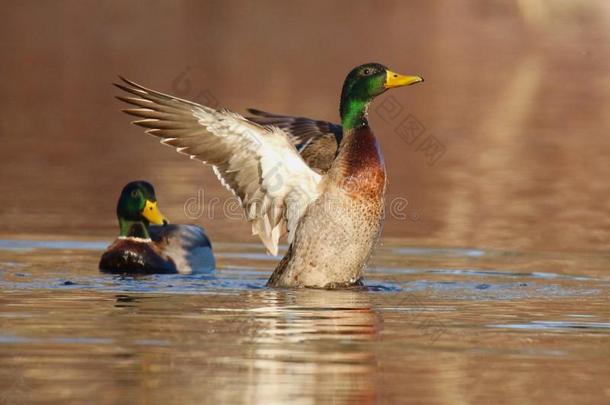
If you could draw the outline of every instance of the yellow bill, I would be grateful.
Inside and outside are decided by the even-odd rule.
[[[411,76],[401,75],[391,71],[387,69],[386,74],[386,80],[383,86],[388,89],[393,88],[411,85],[417,83],[425,81],[422,77],[416,76]]]
[[[159,210],[157,206],[157,202],[153,202],[147,199],[144,209],[142,210],[142,214],[150,223],[158,225],[162,225],[168,222],[167,220]]]

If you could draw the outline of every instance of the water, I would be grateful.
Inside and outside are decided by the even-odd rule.
[[[138,2],[64,2],[12,2],[4,8],[0,34],[0,270],[0,404],[43,403],[381,403],[610,403],[610,218],[609,214],[610,98],[610,4],[607,0],[571,1],[471,1],[247,2],[148,2],[145,13]],[[265,289],[264,285],[277,260],[264,254],[235,202],[209,169],[176,153],[129,124],[110,84],[119,74],[166,93],[243,112],[247,107],[336,121],[341,82],[353,65],[380,61],[399,73],[423,75],[425,83],[384,94],[371,106],[369,120],[383,150],[388,172],[388,211],[381,244],[367,272],[365,288],[337,291]],[[116,234],[115,203],[122,186],[139,178],[155,184],[161,210],[175,223],[198,223],[207,229],[217,253],[218,271],[189,276],[114,277],[97,272],[99,254]],[[422,147],[432,139],[439,142],[445,152],[431,160]]]
[[[610,395],[604,382],[610,375],[610,280],[604,273],[608,257],[602,255],[530,254],[474,249],[409,248],[387,245],[377,251],[363,288],[342,291],[265,289],[264,285],[273,264],[257,245],[219,243],[217,247],[219,270],[190,276],[163,275],[134,278],[98,274],[94,269],[105,242],[2,240],[0,244],[0,389],[4,403],[152,402],[301,403],[324,401],[339,403],[411,402],[415,403],[462,402],[486,402],[509,396],[514,403],[535,402],[595,403]],[[590,269],[586,275],[561,267],[563,261],[601,264],[597,272]],[[531,271],[530,263],[536,263],[537,271]]]

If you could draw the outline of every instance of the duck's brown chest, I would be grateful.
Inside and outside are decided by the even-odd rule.
[[[102,272],[120,274],[172,274],[177,273],[176,265],[172,259],[166,256],[156,244],[152,242],[143,242],[130,239],[117,239],[113,243],[103,254],[100,260],[99,267]]]
[[[374,201],[381,199],[385,193],[386,181],[386,176],[384,159],[377,140],[369,127],[363,127],[355,130],[345,137],[335,165],[337,178],[337,183],[352,197],[367,199]]]

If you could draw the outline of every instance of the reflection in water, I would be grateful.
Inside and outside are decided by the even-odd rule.
[[[141,346],[166,346],[171,345],[190,346],[187,336],[196,333],[223,334],[222,339],[230,339],[241,348],[238,355],[227,358],[229,348],[220,342],[197,339],[196,347],[189,347],[188,367],[176,371],[177,375],[195,373],[190,378],[197,378],[206,363],[216,372],[205,374],[206,386],[226,389],[230,391],[231,387],[223,387],[224,373],[219,371],[226,367],[240,369],[239,384],[239,398],[249,398],[248,403],[283,403],[294,401],[306,403],[331,399],[337,395],[343,399],[360,403],[373,402],[376,396],[374,373],[376,365],[374,346],[367,344],[378,339],[382,316],[371,309],[367,294],[362,291],[298,291],[266,290],[256,294],[240,294],[244,308],[231,308],[235,303],[232,297],[219,298],[199,299],[190,307],[192,313],[177,313],[179,308],[172,309],[171,299],[162,304],[159,297],[142,297],[118,294],[114,307],[121,311],[112,311],[104,327],[110,330],[120,331],[112,345],[121,348],[121,364],[137,373],[143,385],[158,380],[158,375],[167,360],[181,364],[186,360],[177,353],[169,359],[164,359],[163,352],[142,350]],[[142,339],[142,326],[129,315],[148,315],[147,338]],[[126,381],[124,373],[115,373],[113,385],[116,390]],[[156,322],[155,318],[165,312],[181,322]],[[194,323],[208,326],[199,330],[192,325],[186,329],[182,322],[189,319]],[[211,327],[223,313],[226,320],[220,328]],[[197,395],[198,389],[195,385],[192,395]],[[93,379],[100,378],[97,374],[88,377]]]
[[[218,245],[219,256],[226,257],[215,274],[196,276],[153,276],[136,279],[98,275],[96,264],[100,253],[85,245],[81,249],[61,250],[54,246],[42,249],[23,241],[18,249],[0,249],[0,392],[5,402],[86,403],[148,402],[213,403],[396,403],[405,399],[415,402],[473,402],[480,394],[490,398],[505,398],[507,388],[516,399],[549,399],[536,394],[556,390],[557,367],[567,370],[560,375],[563,401],[576,399],[568,393],[585,384],[589,400],[603,397],[593,381],[572,376],[590,369],[596,376],[607,376],[608,336],[608,280],[604,273],[609,259],[605,256],[434,248],[407,248],[391,245],[378,251],[366,282],[369,288],[340,291],[308,290],[275,290],[263,288],[271,268],[268,258],[247,251],[248,245]],[[511,375],[509,389],[503,380]]]
[[[373,403],[377,397],[374,376],[377,362],[373,345],[367,344],[378,339],[382,316],[371,309],[367,294],[361,291],[300,291],[292,293],[274,290],[264,293],[261,298],[267,306],[254,308],[250,311],[257,315],[256,333],[247,339],[253,344],[251,355],[255,360],[250,366],[256,370],[248,374],[249,386],[253,387],[252,397],[261,404],[311,398],[317,402],[331,400],[340,390],[342,399],[359,403]]]

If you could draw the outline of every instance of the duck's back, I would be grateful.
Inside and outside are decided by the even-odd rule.
[[[185,225],[169,224],[167,225],[151,226],[149,230],[152,239],[163,251],[168,256],[174,261],[178,272],[182,274],[189,274],[196,272],[210,270],[215,268],[215,261],[210,240],[207,236],[204,229],[195,225]]]

